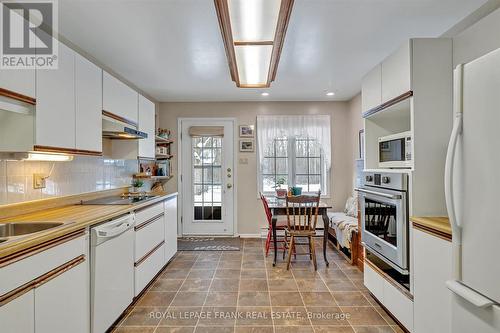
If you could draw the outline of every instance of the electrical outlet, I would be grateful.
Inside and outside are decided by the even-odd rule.
[[[46,176],[45,176],[42,174],[33,174],[33,188],[36,189],[42,189],[46,187]]]

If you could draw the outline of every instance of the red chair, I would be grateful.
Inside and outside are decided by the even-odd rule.
[[[272,213],[267,200],[261,192],[260,195],[263,204],[267,219],[268,223],[268,230],[266,242],[266,256],[268,256],[269,250],[271,246],[272,240],[272,236],[273,232],[272,227],[272,217],[273,219]],[[287,226],[287,221],[285,220],[280,221],[278,220],[276,224],[276,230],[282,230],[284,231]],[[284,243],[284,239],[277,239],[277,243]],[[282,246],[278,246],[278,250],[283,250],[285,249],[284,245]]]

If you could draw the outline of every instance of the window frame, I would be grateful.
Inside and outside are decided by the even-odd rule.
[[[308,176],[308,187],[309,185],[309,176],[320,176],[320,185],[322,190],[321,197],[324,198],[330,198],[331,175],[331,168],[327,168],[326,166],[324,154],[322,150],[320,150],[320,160],[321,174],[310,174],[310,158],[318,158],[316,157],[310,157],[310,148],[309,143],[316,140],[312,138],[301,138],[293,136],[291,137],[277,138],[273,139],[274,151],[274,156],[264,156],[263,159],[274,159],[274,174],[263,173],[262,165],[258,165],[258,190],[265,195],[274,195],[276,191],[264,191],[264,176],[271,176],[276,178],[286,174],[277,174],[277,166],[276,159],[282,158],[287,159],[287,179],[293,181],[290,183],[296,183],[296,176]],[[282,157],[276,156],[276,146],[275,141],[287,140],[287,157]],[[307,152],[307,156],[303,157],[297,157],[296,141],[306,141],[308,145]],[[307,174],[297,174],[296,169],[297,169],[296,162],[297,158],[302,158],[307,159]],[[316,192],[303,191],[304,194],[312,194]]]

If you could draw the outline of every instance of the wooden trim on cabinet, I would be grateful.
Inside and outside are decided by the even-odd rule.
[[[55,153],[67,154],[76,155],[97,156],[102,156],[103,152],[78,149],[68,148],[55,147],[47,146],[35,145],[34,147],[34,151],[44,152]]]
[[[390,107],[413,96],[413,91],[409,91],[388,101],[363,113],[361,117],[366,118],[372,115]]]
[[[35,280],[34,279],[34,284],[35,288],[37,288],[43,285],[57,277],[77,266],[82,263],[85,262],[85,255],[81,254],[83,255],[81,255],[66,263],[48,272]]]
[[[274,45],[271,57],[271,61],[268,76],[268,80],[267,85],[270,86],[270,83],[274,81],[276,77],[279,62],[285,38],[287,29],[291,15],[292,10],[294,2],[294,0],[282,0],[279,14],[277,27],[274,39]]]
[[[164,216],[164,213],[161,213],[157,215],[134,227],[134,230],[137,231],[156,221],[160,218]]]
[[[36,99],[28,96],[11,91],[7,89],[1,88],[0,89],[0,96],[2,96],[18,101],[26,103],[32,105],[36,105]]]
[[[10,265],[16,262],[24,259],[54,247],[75,239],[81,237],[85,235],[85,229],[82,229],[66,235],[32,247],[23,250],[7,256],[0,259],[0,268]]]
[[[363,261],[380,275],[389,283],[399,290],[405,296],[412,301],[413,301],[414,297],[413,296],[410,292],[395,281],[388,275],[373,263],[367,258],[366,257]]]
[[[59,266],[37,278],[5,294],[0,296],[0,307],[12,301],[30,291],[38,287],[39,287],[71,269],[84,262],[85,262],[85,256],[83,254]]]
[[[128,119],[105,110],[102,110],[102,115],[119,121],[130,125],[136,127],[138,127],[138,123],[134,121]]]
[[[450,242],[452,241],[452,235],[448,233],[432,228],[414,221],[412,221],[413,227],[415,229],[424,232],[428,234]]]
[[[139,266],[155,252],[162,246],[166,243],[165,242],[164,240],[161,242],[151,250],[142,257],[136,262],[134,263],[134,267],[138,267]]]

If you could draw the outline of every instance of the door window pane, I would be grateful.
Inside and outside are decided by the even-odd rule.
[[[222,138],[215,137],[192,138],[193,152],[193,185],[194,207],[194,221],[221,220],[222,204]]]

